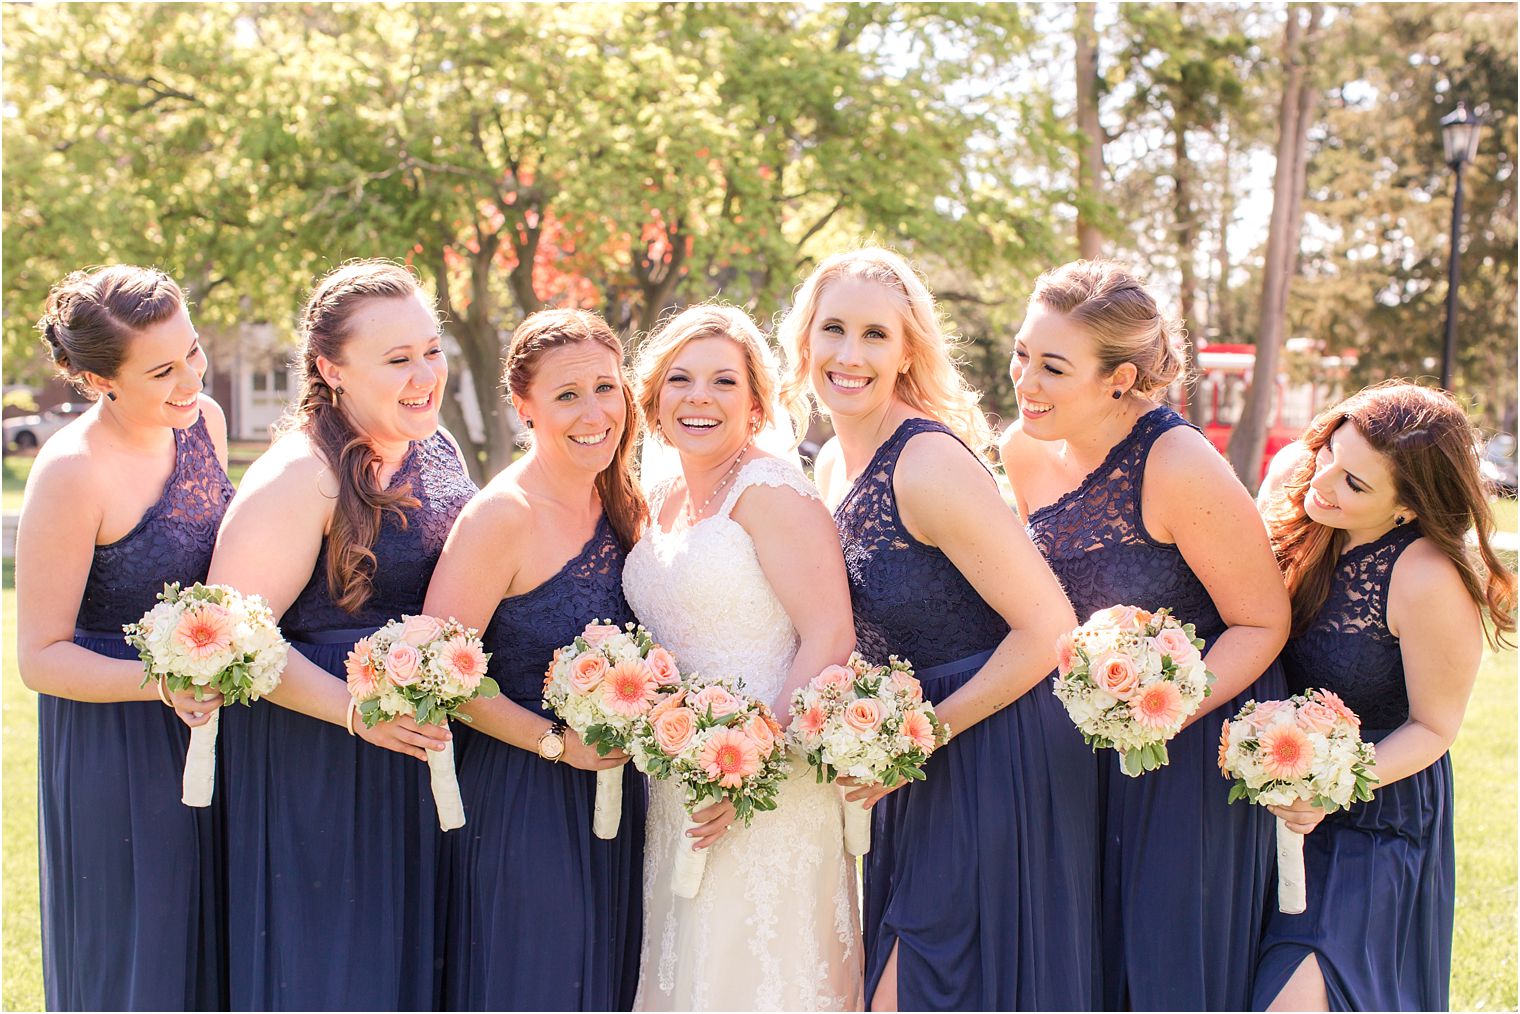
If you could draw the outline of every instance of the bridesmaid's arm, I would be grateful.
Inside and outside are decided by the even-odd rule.
[[[222,523],[208,581],[232,586],[243,593],[263,596],[275,616],[283,616],[312,575],[335,502],[336,481],[324,463],[308,451],[303,438],[293,435],[281,440],[250,467]],[[349,697],[345,681],[336,679],[292,648],[278,687],[265,698],[277,705],[346,728]],[[426,735],[411,719],[403,718],[368,728],[356,718],[353,733],[375,744],[425,760],[427,747],[441,749],[446,735],[441,729]]]
[[[1203,584],[1227,628],[1210,646],[1204,660],[1216,677],[1211,693],[1186,725],[1226,703],[1250,686],[1274,660],[1286,642],[1290,624],[1290,602],[1264,526],[1252,499],[1224,459],[1201,434],[1180,426],[1158,437],[1147,462],[1142,490],[1142,514],[1154,539],[1174,542],[1187,564]],[[1169,603],[1143,603],[1143,608],[1155,608]],[[1192,622],[1192,617],[1178,616],[1180,622]]]
[[[1375,770],[1379,778],[1375,791],[1427,768],[1447,752],[1456,739],[1482,657],[1483,630],[1481,617],[1453,563],[1431,541],[1419,540],[1398,558],[1391,579],[1387,609],[1389,628],[1399,639],[1409,705],[1409,719],[1377,744]],[[1326,812],[1300,799],[1294,806],[1270,808],[1300,834],[1309,832],[1324,816]]]
[[[136,659],[112,659],[75,644],[72,637],[93,558],[94,542],[101,522],[100,495],[89,462],[84,456],[51,456],[46,449],[39,456],[28,481],[16,538],[16,580],[17,624],[15,640],[21,680],[31,690],[56,697],[95,703],[159,700],[155,684],[142,685],[144,668]]]
[[[500,601],[508,594],[522,561],[518,552],[532,536],[532,511],[520,497],[492,483],[473,498],[456,519],[433,574],[422,611],[438,618],[452,617],[482,632],[487,628]],[[460,708],[471,720],[471,728],[536,755],[540,738],[553,724],[549,719],[512,701],[502,694],[492,698],[478,698]],[[563,762],[587,771],[618,766],[628,760],[627,754],[616,750],[604,757],[583,743],[574,731],[566,729]]]
[[[915,437],[903,450],[894,479],[900,515],[912,536],[941,549],[984,600],[1011,628],[977,676],[935,706],[936,714],[958,734],[1012,703],[1041,681],[1056,667],[1056,639],[1077,625],[1072,608],[1050,568],[1000,494],[992,476],[951,436],[937,432]]]
[[[783,727],[790,723],[789,709],[792,693],[829,665],[846,663],[856,642],[848,583],[838,531],[824,503],[789,488],[755,484],[744,490],[730,515],[750,534],[762,571],[799,634],[799,647],[785,683],[775,701],[768,702]]]

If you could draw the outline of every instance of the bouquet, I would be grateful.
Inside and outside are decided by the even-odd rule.
[[[486,674],[489,657],[477,632],[452,618],[444,622],[428,615],[404,615],[357,642],[346,658],[347,683],[354,707],[368,728],[403,715],[412,717],[420,724],[444,724],[450,718],[470,722],[458,709],[476,697],[495,697],[499,690],[495,681]],[[449,740],[442,751],[426,750],[431,786],[441,828],[447,832],[466,823],[455,770],[453,744]]]
[[[1152,613],[1127,605],[1117,605],[1094,613],[1087,621],[1057,641],[1058,671],[1053,690],[1090,746],[1117,749],[1124,774],[1135,777],[1168,764],[1167,744],[1199,708],[1215,678],[1201,660],[1202,639],[1196,638],[1194,625],[1181,623],[1164,608]]]
[[[155,605],[136,623],[123,626],[127,642],[137,649],[145,667],[143,685],[158,678],[176,692],[209,690],[223,694],[224,704],[248,704],[271,692],[279,683],[289,650],[272,613],[260,595],[244,596],[229,586],[197,583],[183,591],[178,583],[166,584]],[[202,725],[192,729],[182,781],[182,804],[195,807],[209,806],[214,792],[215,746],[219,728],[219,709]]]
[[[885,665],[873,665],[854,653],[846,666],[829,666],[793,695],[790,710],[793,720],[788,737],[817,772],[818,781],[832,780],[841,775],[890,786],[901,780],[924,779],[923,764],[936,748],[949,740],[949,729],[937,719],[932,704],[926,701],[910,664],[892,656]],[[849,853],[858,856],[870,852],[870,814],[861,803],[846,803],[844,809],[844,838]]]
[[[609,623],[593,622],[569,645],[557,649],[545,677],[542,702],[603,757],[614,749],[626,749],[634,729],[662,697],[677,692],[681,677],[671,653],[655,643],[645,628],[630,622],[624,629]],[[615,839],[619,828],[622,804],[623,771],[619,767],[597,771],[593,832],[601,839]]]
[[[756,812],[775,809],[778,787],[789,772],[781,729],[764,703],[743,694],[735,681],[689,676],[675,692],[658,703],[637,726],[628,744],[637,768],[655,778],[675,778],[685,790],[688,814],[707,802],[732,801],[739,819],[748,825]],[[673,892],[682,898],[694,898],[699,890],[708,854],[691,849],[685,833],[697,825],[688,819],[677,842],[673,876]]]
[[[1312,690],[1285,700],[1246,703],[1234,719],[1223,724],[1219,749],[1219,766],[1223,775],[1235,779],[1228,796],[1230,803],[1242,798],[1257,804],[1287,806],[1301,798],[1332,813],[1355,802],[1372,800],[1372,784],[1379,780],[1373,770],[1374,746],[1361,740],[1359,718],[1334,692]],[[1280,817],[1276,825],[1279,909],[1287,915],[1305,911],[1306,893],[1302,834],[1293,832]]]

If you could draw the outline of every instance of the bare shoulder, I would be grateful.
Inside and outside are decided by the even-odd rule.
[[[249,466],[239,487],[239,497],[277,495],[291,498],[294,503],[308,504],[317,500],[331,501],[336,498],[337,480],[325,459],[305,434],[298,430],[283,435]]]
[[[1042,443],[1024,432],[1021,418],[1012,421],[1003,431],[998,443],[1000,458],[1006,470],[1015,464],[1027,465],[1041,458]]]
[[[821,447],[814,460],[814,476],[817,487],[827,496],[834,483],[840,480],[841,454],[838,437],[830,437]]]
[[[199,410],[206,421],[207,431],[219,453],[226,455],[228,436],[225,412],[214,398],[202,392],[198,397]]]
[[[916,435],[904,445],[894,472],[894,487],[900,497],[942,497],[947,489],[962,490],[970,486],[983,486],[996,495],[996,483],[984,462],[953,435],[939,431],[930,431]]]
[[[93,502],[106,480],[100,465],[100,455],[91,452],[89,433],[80,420],[65,427],[45,443],[36,455],[25,485],[24,508],[35,503]]]
[[[456,529],[475,535],[498,537],[527,534],[533,526],[533,510],[528,496],[518,483],[511,468],[500,472],[475,494],[462,510],[456,523]]]
[[[1432,539],[1422,537],[1414,541],[1399,555],[1390,577],[1390,605],[1396,602],[1418,610],[1435,609],[1449,615],[1453,602],[1475,609],[1456,565]]]

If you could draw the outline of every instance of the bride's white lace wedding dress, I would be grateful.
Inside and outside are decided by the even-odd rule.
[[[749,828],[738,822],[711,850],[698,897],[682,900],[671,891],[672,858],[676,847],[688,847],[682,791],[672,784],[651,780],[643,883],[644,929],[636,1010],[859,1010],[862,1002],[861,965],[854,864],[844,852],[839,789],[817,782],[805,764],[794,758],[792,776],[780,787],[777,810],[757,814]],[[683,666],[703,674],[741,676],[747,692],[769,702],[781,691],[798,647],[798,634],[763,573],[748,533],[728,515],[745,489],[756,484],[785,486],[815,500],[819,493],[793,464],[769,456],[745,463],[718,512],[689,529],[663,532],[655,522],[628,555],[624,570],[624,592],[637,617]],[[650,497],[655,518],[670,484],[664,483]]]

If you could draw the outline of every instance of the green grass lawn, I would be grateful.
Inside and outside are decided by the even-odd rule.
[[[1452,752],[1456,773],[1458,888],[1451,1000],[1454,1011],[1516,1009],[1516,887],[1517,765],[1516,742],[1516,657],[1513,651],[1486,656],[1461,735]],[[36,819],[36,697],[19,682],[12,639],[7,638],[3,667],[3,804],[3,965],[0,1000],[5,1010],[40,1010],[43,1002],[40,962]],[[6,560],[3,572],[3,617],[6,630],[15,630],[15,597],[12,565]]]

